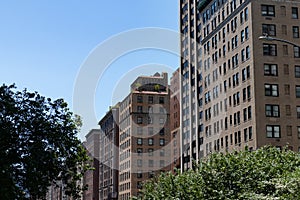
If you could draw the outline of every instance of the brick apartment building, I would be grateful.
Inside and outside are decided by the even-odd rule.
[[[170,121],[171,141],[171,157],[172,159],[171,170],[178,169],[180,169],[180,139],[180,79],[179,75],[180,75],[179,69],[177,69],[172,75],[170,79]]]
[[[106,114],[99,122],[101,132],[100,137],[100,150],[99,183],[100,181],[99,187],[100,199],[105,200],[118,199],[118,190],[119,184],[118,186],[119,172],[118,170],[119,166],[119,110],[118,105],[110,108],[110,110]]]
[[[181,79],[181,121],[182,171],[192,167],[192,160],[198,160],[214,151],[226,152],[247,147],[254,150],[265,145],[272,145],[281,148],[286,145],[297,152],[300,147],[300,53],[299,46],[295,46],[286,42],[259,40],[259,36],[266,35],[295,43],[300,45],[299,30],[299,13],[300,1],[250,0],[180,0],[181,63],[180,69]]]
[[[119,199],[124,200],[139,195],[139,191],[142,187],[142,182],[165,170],[170,170],[171,156],[170,148],[167,148],[168,144],[170,141],[169,97],[168,77],[167,73],[157,73],[152,76],[140,76],[131,84],[131,91],[127,97],[120,103],[119,110],[120,137],[119,144],[120,148],[119,161]]]
[[[83,183],[84,185],[88,185],[88,190],[84,191],[83,196],[83,200],[98,200],[99,198],[99,166],[100,146],[100,130],[96,129],[92,129],[85,137],[86,137],[86,142],[85,140],[84,145],[87,151],[92,163],[91,164],[94,169],[95,170],[90,170],[86,172],[83,179]]]

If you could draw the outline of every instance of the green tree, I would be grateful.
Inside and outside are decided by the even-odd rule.
[[[143,195],[142,199],[219,199],[269,199],[300,199],[300,158],[299,154],[293,152],[285,149],[281,151],[273,147],[265,147],[251,152],[247,150],[225,154],[221,153],[214,153],[198,164],[194,169],[181,174],[175,175],[169,173],[161,175],[155,179],[145,183],[142,191]]]
[[[84,188],[76,183],[80,180],[85,171],[89,169],[89,165],[86,164],[89,159],[86,152],[77,136],[80,123],[80,119],[69,111],[67,104],[64,100],[60,99],[53,101],[49,98],[45,98],[36,92],[28,92],[26,89],[22,91],[17,91],[15,85],[8,86],[4,85],[0,87],[0,193],[2,199],[44,199],[48,186],[62,182],[66,185],[66,194],[77,198],[79,194]]]

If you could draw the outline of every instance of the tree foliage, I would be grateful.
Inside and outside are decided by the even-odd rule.
[[[143,196],[141,199],[214,199],[271,199],[300,199],[300,159],[299,154],[286,150],[281,151],[273,147],[265,147],[252,152],[247,150],[239,152],[227,153],[229,154],[215,153],[211,154],[206,160],[203,160],[192,170],[175,175],[170,173],[162,174],[157,178],[145,183],[143,189]]]
[[[85,150],[77,138],[79,118],[74,116],[69,110],[66,102],[62,99],[53,101],[49,98],[45,98],[36,92],[30,92],[26,90],[21,91],[17,91],[14,85],[8,86],[4,85],[0,87],[0,190],[1,198],[6,199],[43,199],[47,191],[47,187],[62,181],[66,186],[66,193],[76,198],[81,190],[83,189],[80,185],[76,184],[88,167],[87,163],[88,157]]]

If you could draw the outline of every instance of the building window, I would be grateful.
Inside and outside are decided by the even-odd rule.
[[[153,127],[148,127],[148,135],[153,135]]]
[[[267,76],[278,76],[278,69],[277,64],[266,64],[265,62],[264,67],[264,75]]]
[[[165,139],[161,138],[160,138],[159,142],[160,140],[160,146],[164,146],[165,144]]]
[[[154,165],[154,161],[152,160],[148,160],[148,165],[149,167],[153,167]]]
[[[278,86],[277,84],[265,84],[265,94],[266,96],[270,96],[277,97],[279,95]],[[300,85],[299,87],[299,96],[300,94]]]
[[[149,104],[153,104],[153,96],[148,96],[148,102]]]
[[[137,103],[143,103],[143,96],[137,96]]]
[[[296,46],[294,46],[294,57],[296,58],[300,58],[300,47]]]
[[[245,67],[247,68],[242,69],[242,81],[247,81],[245,80],[250,78],[250,66]]]
[[[293,29],[293,38],[299,38],[299,26],[293,26],[292,31]]]
[[[300,66],[297,66],[296,64],[295,69],[295,76],[296,78],[300,78]]]
[[[262,16],[275,16],[275,6],[273,5],[261,5],[261,10]]]
[[[243,43],[245,39],[245,31],[243,29],[241,32],[241,43]]]
[[[292,7],[292,18],[294,19],[298,19],[298,8],[296,7]]]
[[[249,30],[248,26],[246,27],[245,28],[245,38],[246,40],[249,39]]]
[[[165,150],[164,149],[160,149],[160,156],[163,157],[165,156]]]
[[[300,138],[300,126],[298,126],[297,129],[298,135],[299,140]]]
[[[159,132],[159,133],[162,137],[165,133],[165,129],[163,128],[161,128]]]
[[[149,148],[148,151],[148,156],[153,156],[153,151],[155,151],[151,148]]]
[[[240,23],[242,24],[244,21],[244,11],[241,11],[240,14]]]
[[[154,144],[154,139],[152,138],[148,138],[148,145],[151,146]]]
[[[247,86],[247,95],[249,101],[251,98],[251,87],[249,86]]]
[[[245,102],[247,98],[247,95],[246,88],[243,88],[242,92],[243,98],[244,103]]]
[[[148,124],[152,124],[153,122],[152,117],[148,116]]]
[[[159,108],[160,114],[164,114],[166,110],[165,109],[164,107],[161,107]]]
[[[272,24],[262,24],[262,34],[265,35],[272,36],[276,36],[276,25]]]
[[[246,48],[246,59],[249,59],[250,57],[250,47],[248,45]]]
[[[141,127],[137,127],[137,133],[138,135],[142,135],[143,133],[143,128]]]
[[[159,97],[159,104],[164,104],[164,97]]]
[[[249,121],[252,117],[252,113],[251,106],[249,106],[248,109],[248,119]]]
[[[264,43],[263,46],[263,55],[272,56],[277,56],[277,45],[275,44],[268,44]]]
[[[297,118],[300,119],[300,106],[297,106],[296,109],[297,114]]]
[[[138,167],[142,167],[142,160],[140,159],[137,160],[137,165]]]
[[[244,62],[245,60],[245,49],[242,49],[241,52],[241,61]]]
[[[143,182],[139,181],[137,183],[137,189],[142,189],[142,183]]]
[[[142,124],[143,122],[143,118],[141,117],[137,117],[137,124]]]
[[[142,106],[137,106],[137,111],[138,113],[142,113]]]
[[[244,12],[245,16],[244,18],[246,22],[248,19],[249,13],[248,8],[245,8]]]
[[[243,110],[243,114],[244,122],[247,121],[247,108],[244,108]]]
[[[137,173],[137,178],[142,178],[142,173],[143,172],[139,171]]]
[[[160,167],[165,167],[165,163],[164,160],[160,160]]]
[[[244,131],[244,142],[247,142],[248,141],[248,137],[247,128],[245,128]]]
[[[280,113],[279,109],[279,105],[274,105],[268,104],[266,105],[265,106],[265,113],[266,117],[279,117]]]
[[[137,143],[138,145],[142,145],[143,143],[143,139],[141,138],[137,138]]]
[[[266,126],[267,136],[269,138],[280,138],[280,126],[278,125],[268,125]]]
[[[152,106],[148,106],[148,113],[153,113],[153,107]]]
[[[159,121],[159,122],[161,125],[165,123],[165,119],[164,118],[160,118]]]
[[[296,98],[300,98],[300,86],[298,84],[296,87]]]
[[[148,173],[148,178],[153,178],[155,174],[152,170],[151,172]]]
[[[143,152],[143,149],[142,148],[138,148],[137,151],[138,156],[141,156]]]
[[[248,134],[249,140],[252,140],[253,138],[253,130],[252,126],[248,128]]]

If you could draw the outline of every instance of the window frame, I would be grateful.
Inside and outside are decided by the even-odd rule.
[[[137,97],[137,103],[143,103],[143,96],[139,95]]]
[[[276,64],[264,63],[264,75],[267,76],[278,76],[278,65]],[[276,68],[273,68],[274,67]]]
[[[294,69],[295,77],[296,78],[300,78],[300,65],[295,65],[295,71]]]
[[[262,4],[261,7],[261,15],[264,16],[271,17],[275,17],[275,7],[274,5],[270,5]]]
[[[300,85],[296,85],[295,88],[295,92],[296,98],[300,98]]]
[[[279,95],[279,88],[278,84],[270,84],[266,83],[265,85],[264,83],[265,91],[265,96],[276,97],[280,96]],[[267,85],[269,88],[266,88]],[[276,94],[273,93],[276,92]],[[277,88],[274,88],[275,87]]]
[[[298,7],[292,7],[292,19],[298,19],[299,18],[298,11]],[[296,11],[296,12],[295,13],[295,11]]]
[[[159,144],[160,146],[164,146],[165,144],[165,139],[164,138],[160,138],[159,140]]]
[[[280,125],[266,125],[266,130],[267,138],[281,138],[281,132]],[[278,128],[278,132],[274,129],[277,129]],[[269,131],[268,129],[269,127]]]
[[[292,26],[292,30],[293,38],[299,38],[299,26]]]
[[[143,145],[143,138],[137,138],[137,145]]]
[[[262,24],[262,33],[263,35],[267,34],[269,36],[276,36],[276,25],[274,24]]]
[[[265,116],[268,117],[274,117],[279,118],[280,116],[280,106],[276,104],[265,104]]]
[[[277,56],[277,46],[276,44],[264,43],[263,44],[263,55],[266,56]]]

